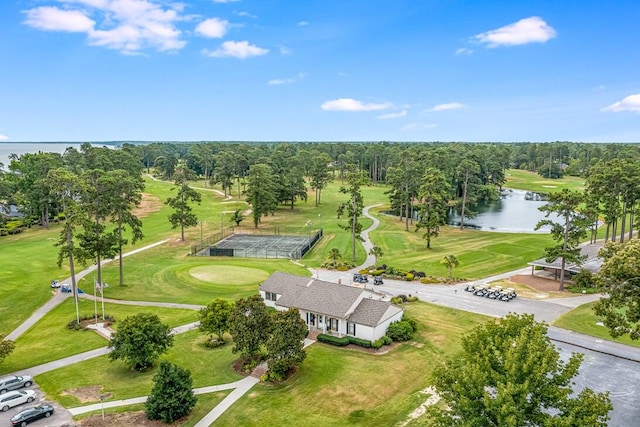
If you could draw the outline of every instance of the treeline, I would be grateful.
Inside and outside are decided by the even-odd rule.
[[[635,166],[640,158],[640,144],[594,144],[563,142],[539,143],[345,143],[276,143],[201,142],[197,143],[174,143],[124,144],[117,149],[97,148],[85,144],[79,151],[70,149],[62,155],[47,153],[31,154],[13,158],[7,172],[0,176],[0,202],[18,205],[21,211],[45,226],[60,211],[59,202],[49,196],[41,181],[48,169],[63,166],[74,172],[92,168],[97,161],[103,170],[118,168],[137,175],[143,168],[169,180],[176,180],[175,172],[187,168],[204,179],[205,185],[219,185],[225,193],[246,197],[253,209],[254,225],[258,224],[261,216],[273,213],[280,204],[293,208],[296,201],[307,199],[307,187],[314,191],[314,204],[321,203],[322,191],[332,179],[344,180],[350,167],[361,171],[373,185],[384,184],[390,186],[388,192],[391,208],[404,220],[407,231],[413,221],[429,235],[433,235],[446,216],[446,209],[456,209],[461,216],[461,227],[480,202],[496,198],[505,180],[505,169],[512,168],[534,171],[545,177],[557,178],[565,174],[584,177],[596,201],[592,206],[607,225],[610,236],[629,232],[636,211]]]
[[[74,295],[76,295],[75,264],[90,261],[97,263],[98,285],[102,284],[100,261],[119,255],[120,265],[120,280],[122,284],[122,248],[128,241],[122,232],[127,228],[133,241],[142,237],[141,222],[133,213],[134,207],[139,204],[144,186],[142,175],[142,167],[137,154],[130,146],[114,149],[103,147],[94,147],[85,142],[79,150],[68,148],[64,154],[39,152],[12,156],[7,173],[0,175],[1,200],[4,206],[15,205],[22,216],[17,220],[30,225],[33,220],[48,229],[51,221],[62,222],[62,226],[56,246],[58,250],[58,264],[67,263],[70,270]]]

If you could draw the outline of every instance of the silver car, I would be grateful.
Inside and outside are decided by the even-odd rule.
[[[0,378],[0,394],[4,394],[8,391],[30,386],[33,384],[33,380],[31,376],[26,375],[20,376],[11,375]]]
[[[0,410],[4,412],[8,411],[10,408],[26,403],[32,402],[36,399],[36,395],[35,391],[31,390],[17,390],[15,391],[11,391],[0,395]]]

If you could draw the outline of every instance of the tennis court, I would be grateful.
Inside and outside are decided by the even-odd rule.
[[[302,235],[272,235],[256,234],[234,233],[211,245],[203,251],[202,255],[217,256],[225,256],[255,258],[275,258],[298,259],[302,258],[322,236],[322,230],[318,230],[313,233]]]

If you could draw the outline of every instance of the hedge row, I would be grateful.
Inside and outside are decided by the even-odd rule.
[[[337,337],[330,335],[324,334],[319,334],[317,338],[318,341],[337,346],[345,346],[349,344],[354,344],[366,348],[371,348],[372,344],[371,341],[350,336]]]

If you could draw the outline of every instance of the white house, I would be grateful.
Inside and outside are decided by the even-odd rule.
[[[276,272],[259,286],[260,294],[266,305],[284,311],[290,308],[297,308],[302,318],[306,323],[309,330],[340,336],[348,335],[367,340],[374,341],[384,336],[390,323],[402,320],[403,309],[382,300],[380,296],[368,290],[280,272]]]

